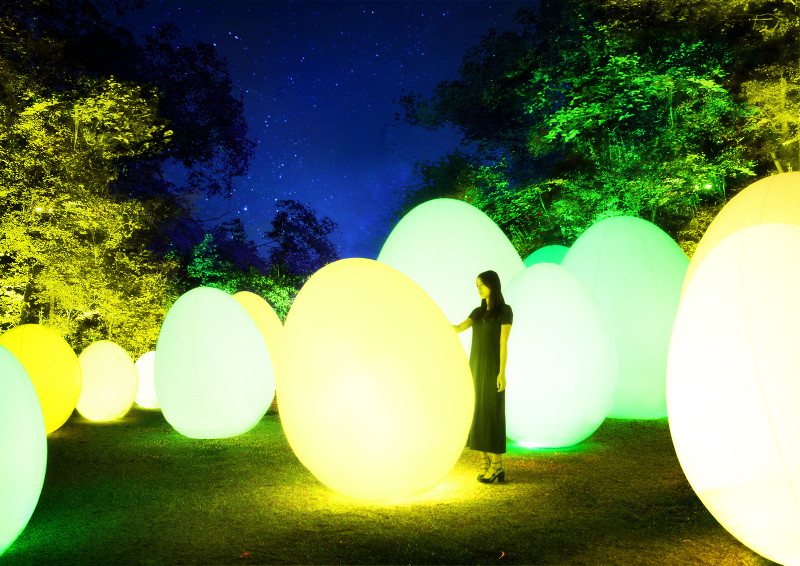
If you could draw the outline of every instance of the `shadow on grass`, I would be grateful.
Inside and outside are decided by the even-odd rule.
[[[675,454],[666,421],[606,421],[590,438],[570,449],[533,451],[511,443],[505,461],[507,483],[486,485],[474,481],[479,460],[467,449],[439,486],[397,501],[363,502],[332,492],[301,465],[289,447],[276,412],[271,410],[249,433],[223,440],[193,440],[176,433],[159,412],[135,408],[123,420],[105,424],[92,423],[75,413],[62,428],[48,436],[48,468],[40,501],[25,531],[0,559],[0,565],[199,564],[580,564],[765,565],[774,564],[745,547],[715,521],[689,487]]]

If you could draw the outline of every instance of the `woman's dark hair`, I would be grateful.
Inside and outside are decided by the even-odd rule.
[[[490,289],[490,296],[492,299],[493,305],[492,309],[488,311],[487,321],[493,321],[497,320],[506,304],[501,289],[501,283],[498,274],[494,271],[489,270],[481,273],[478,276],[484,285]],[[480,310],[476,314],[477,320],[481,320],[487,312],[487,303],[484,298],[481,302]]]

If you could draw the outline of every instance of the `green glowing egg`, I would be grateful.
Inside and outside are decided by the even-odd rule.
[[[548,246],[544,246],[531,253],[524,261],[524,266],[529,267],[535,264],[545,262],[549,263],[560,264],[569,249],[568,247],[559,245],[550,245]]]
[[[666,360],[672,328],[680,300],[682,284],[689,262],[685,254],[669,236],[654,224],[638,218],[622,216],[606,219],[592,226],[576,240],[560,264],[577,274],[592,292],[602,308],[611,329],[617,350],[618,368],[618,383],[609,417],[629,419],[655,419],[666,417]]]
[[[277,386],[281,420],[288,441],[300,461],[322,482],[335,491],[358,499],[377,500],[400,498],[438,485],[460,457],[470,428],[474,407],[474,392],[468,361],[450,323],[429,296],[404,274],[384,264],[367,259],[353,258],[330,263],[312,276],[301,289],[288,314],[284,328],[283,352]]]
[[[670,429],[679,461],[692,488],[714,517],[745,545],[774,562],[787,565],[800,563],[800,378],[800,226],[770,223],[753,225],[734,233],[715,246],[698,266],[683,295],[674,326],[668,360],[667,396]]]
[[[84,350],[78,358],[82,373],[82,384],[81,393],[76,408],[87,419],[95,421],[109,421],[122,417],[131,407],[135,399],[138,387],[138,379],[135,366],[127,352],[115,343],[107,340],[101,340],[93,343]]]
[[[525,447],[564,447],[578,443],[594,432],[606,417],[612,403],[617,383],[617,360],[612,334],[601,308],[591,292],[577,276],[562,266],[550,263],[538,263],[518,274],[503,290],[506,300],[514,306],[514,325],[508,341],[506,415],[507,436]]]
[[[0,344],[9,350],[22,364],[36,389],[45,421],[45,427],[48,434],[60,428],[72,414],[76,406],[80,395],[82,382],[80,365],[76,354],[60,334],[53,329],[37,324],[23,324],[10,329],[0,337]]]
[[[0,346],[0,556],[13,543],[26,526],[36,506],[42,489],[47,459],[47,441],[44,417],[36,390],[23,366],[7,348]]]
[[[181,434],[194,438],[226,438],[246,432],[262,418],[271,402],[275,386],[270,383],[269,375],[272,364],[268,348],[258,328],[246,310],[230,295],[216,288],[200,287],[183,294],[169,310],[158,337],[154,366],[157,399],[166,420]]]
[[[476,299],[475,281],[479,273],[489,270],[497,272],[504,285],[525,267],[511,243],[496,224],[480,210],[462,201],[443,198],[426,202],[411,210],[398,224],[390,234],[377,260],[404,273],[426,292],[442,310],[447,318],[457,324],[463,321],[475,307]],[[468,353],[471,342],[471,329],[458,335]]]

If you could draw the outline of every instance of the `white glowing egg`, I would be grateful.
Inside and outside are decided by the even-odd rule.
[[[158,402],[166,420],[180,433],[191,438],[224,438],[239,435],[251,429],[265,415],[274,394],[268,376],[272,364],[267,346],[257,326],[245,309],[233,297],[216,288],[200,287],[185,293],[173,304],[162,325],[156,348],[155,365],[155,384]]]
[[[86,348],[78,358],[83,376],[81,393],[76,407],[80,414],[92,421],[110,421],[124,416],[133,404],[138,388],[138,379],[135,365],[126,351],[116,344],[107,340],[100,340],[93,343]]]
[[[152,409],[159,408],[155,387],[154,376],[155,351],[150,351],[139,357],[135,363],[138,379],[138,389],[135,400],[136,404],[143,408]]]
[[[24,367],[7,348],[0,346],[0,556],[13,543],[25,528],[39,500],[45,474],[47,455],[47,440],[44,417],[36,390]]]
[[[613,400],[617,382],[617,360],[612,334],[601,308],[591,292],[577,276],[562,266],[547,262],[535,264],[519,274],[503,289],[506,300],[514,306],[515,320],[508,344],[506,414],[507,436],[523,446],[555,448],[574,445],[591,435],[605,419]]]
[[[399,271],[376,261],[356,258],[333,262],[314,274],[299,292],[285,321],[282,363],[278,378],[281,421],[287,438],[297,457],[317,478],[333,490],[355,498],[371,500],[399,498],[435,486],[448,473],[463,451],[471,423],[474,405],[474,392],[468,360],[448,319],[424,291]]]
[[[466,319],[479,300],[475,286],[477,276],[484,271],[493,270],[500,276],[501,284],[505,284],[526,267],[514,247],[497,225],[483,212],[471,205],[459,200],[443,198],[429,201],[416,207],[403,217],[390,234],[377,260],[404,273],[425,291],[443,311],[448,319],[457,324]],[[471,343],[471,329],[459,334],[464,350],[469,353]]]
[[[672,328],[680,300],[682,284],[689,262],[684,252],[666,233],[653,224],[639,218],[620,216],[606,219],[592,226],[577,239],[560,264],[580,277],[595,296],[601,306],[614,336],[618,362],[618,384],[609,417],[627,419],[655,419],[666,417],[666,362]]]
[[[670,428],[678,459],[694,491],[717,520],[744,544],[772,561],[787,565],[800,565],[800,349],[800,226],[785,224],[759,224],[740,230],[721,241],[700,263],[686,289],[675,321],[669,354],[667,391]]]

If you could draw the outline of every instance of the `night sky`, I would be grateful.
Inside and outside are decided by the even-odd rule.
[[[230,208],[228,219],[240,216],[251,239],[262,245],[261,233],[269,230],[277,199],[298,199],[339,224],[339,231],[330,238],[340,249],[341,257],[376,257],[381,243],[371,236],[370,226],[397,204],[399,197],[393,192],[413,182],[414,160],[435,159],[456,148],[460,138],[454,130],[431,132],[395,120],[394,114],[403,110],[391,101],[401,94],[400,88],[429,95],[437,82],[455,77],[466,49],[493,27],[508,28],[517,9],[537,2],[431,1],[305,1],[297,2],[254,0],[151,0],[148,7],[116,21],[133,31],[138,40],[156,26],[172,21],[181,29],[184,39],[212,43],[228,63],[229,72],[242,98],[251,136],[259,142],[247,176],[237,180],[231,203],[218,199],[198,202],[198,218],[215,218]]]

